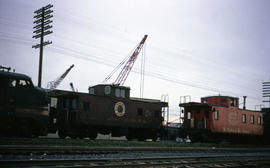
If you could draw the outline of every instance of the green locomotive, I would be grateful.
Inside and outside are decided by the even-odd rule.
[[[9,68],[0,67],[0,136],[25,137],[40,136],[47,135],[48,131],[48,127],[50,119],[49,116],[49,97],[47,91],[44,89],[34,86],[30,77],[26,75],[12,72],[9,72]],[[4,71],[4,69],[8,69],[8,71]]]

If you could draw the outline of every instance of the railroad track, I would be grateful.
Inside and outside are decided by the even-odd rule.
[[[180,167],[178,168],[185,167],[191,167],[189,168],[196,167],[270,167],[270,157],[266,157],[266,158],[250,156],[251,157],[241,156],[236,157],[220,156],[206,156],[202,157],[161,157],[143,158],[129,159],[125,158],[125,159],[121,158],[115,159],[90,159],[84,160],[80,159],[76,160],[75,159],[71,160],[24,160],[0,161],[1,167],[32,167],[36,166],[41,167],[57,167],[55,166],[64,167],[92,168],[99,168],[104,167],[102,168],[125,167],[159,167]]]
[[[43,153],[52,154],[76,154],[99,153],[104,153],[127,152],[141,152],[139,151],[146,152],[195,152],[210,152],[214,153],[223,152],[238,152],[236,153],[244,152],[242,153],[251,152],[269,152],[270,154],[270,148],[226,148],[204,147],[100,147],[78,146],[53,146],[27,145],[0,145],[0,154],[28,154],[32,153],[37,154],[45,154]]]
[[[31,167],[35,166],[42,167],[53,167],[57,166],[61,167],[254,167],[262,165],[264,167],[270,167],[270,148],[231,148],[181,147],[98,147],[76,146],[38,146],[6,145],[0,145],[0,167]]]

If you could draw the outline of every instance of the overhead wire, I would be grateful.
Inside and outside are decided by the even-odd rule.
[[[209,90],[209,88],[201,87],[198,88]],[[210,89],[210,90],[214,91],[218,91],[215,89]],[[99,63],[103,61],[95,61]],[[74,52],[78,52],[76,51],[71,51]],[[183,85],[183,82],[179,82],[182,83]],[[158,76],[157,74],[156,77]],[[9,40],[11,40],[10,38]],[[171,79],[170,81],[172,81]],[[189,84],[188,83],[188,85],[189,85]],[[196,85],[196,87],[197,87],[197,86]]]
[[[93,56],[89,57],[89,53],[87,57],[86,55],[87,55],[86,53],[82,53],[75,50],[73,50],[69,48],[65,48],[58,46],[54,47],[50,47],[48,48],[56,49],[58,53],[67,54],[72,55],[73,57],[82,59],[86,60],[90,60],[97,63],[109,66],[113,66],[115,64],[108,64],[104,59],[102,60],[98,60],[101,58],[97,58],[93,59]],[[167,81],[175,83],[192,87],[210,91],[217,92],[221,92],[221,90],[214,88],[204,86],[196,84],[193,84],[189,82],[181,80],[177,80],[174,78],[170,78],[161,74],[153,72],[146,72],[146,75]],[[222,92],[231,94],[235,95],[235,93],[226,91],[222,91]],[[22,42],[26,42],[31,43],[31,40],[25,40],[23,41],[20,39]],[[141,73],[137,70],[131,70],[134,71],[136,73]],[[253,97],[252,97],[254,99],[258,99]],[[13,39],[8,39],[11,40]],[[17,37],[16,39],[18,39]],[[250,95],[249,97],[251,97]],[[67,51],[69,52],[66,52]]]

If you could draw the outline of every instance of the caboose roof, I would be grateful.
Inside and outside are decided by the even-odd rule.
[[[225,98],[236,99],[240,99],[238,97],[226,96],[218,95],[214,96],[216,95],[212,96],[201,97],[201,99],[208,98]]]
[[[123,86],[111,84],[97,84],[99,85],[90,86],[89,88],[101,87],[110,86],[113,88],[127,89],[130,90],[130,87]]]
[[[188,107],[193,106],[195,107],[196,105],[197,107],[202,106],[207,107],[211,107],[211,105],[204,103],[192,102],[188,102],[190,103],[182,103],[178,105],[181,107],[187,107],[190,106]]]

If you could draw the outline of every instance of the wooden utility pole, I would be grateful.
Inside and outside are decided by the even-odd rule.
[[[54,11],[49,9],[53,7],[54,6],[50,4],[46,6],[41,8],[34,12],[36,14],[33,19],[37,19],[34,22],[35,26],[33,27],[34,29],[33,33],[36,34],[32,37],[36,39],[40,38],[40,43],[32,46],[32,48],[36,48],[34,49],[40,48],[39,68],[38,79],[38,87],[41,87],[42,71],[43,50],[43,46],[45,46],[53,43],[50,41],[45,41],[44,43],[44,36],[45,36],[52,33],[52,31],[48,30],[52,28],[53,27],[49,24],[53,21],[49,19],[53,17],[54,16],[50,14]]]

